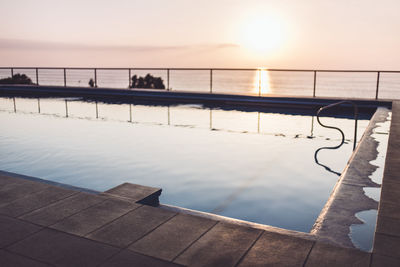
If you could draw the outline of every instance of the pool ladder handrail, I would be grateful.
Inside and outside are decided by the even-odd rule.
[[[343,144],[345,140],[345,136],[343,132],[340,128],[332,126],[329,126],[322,123],[319,116],[321,112],[327,109],[344,104],[344,103],[348,103],[352,105],[354,109],[354,117],[355,123],[354,136],[353,151],[355,150],[357,142],[357,134],[358,114],[358,107],[354,102],[347,100],[343,100],[320,108],[317,112],[317,115],[316,115],[318,123],[323,127],[337,130],[341,133],[342,137],[342,141],[340,145],[336,147],[340,147]]]

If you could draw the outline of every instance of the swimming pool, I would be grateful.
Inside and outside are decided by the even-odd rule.
[[[162,188],[161,203],[174,205],[298,231],[309,232],[334,187],[352,152],[352,141],[354,121],[348,118],[323,117],[324,124],[339,125],[344,130],[347,141],[339,150],[322,150],[318,155],[319,166],[314,159],[314,152],[322,147],[336,145],[341,142],[338,132],[320,127],[312,115],[306,115],[306,111],[285,113],[258,111],[230,110],[199,105],[169,105],[113,104],[98,102],[86,102],[79,99],[44,99],[0,98],[0,121],[2,128],[0,132],[0,169],[100,191],[106,190],[122,183],[127,182]],[[359,138],[368,124],[368,115],[359,120]]]

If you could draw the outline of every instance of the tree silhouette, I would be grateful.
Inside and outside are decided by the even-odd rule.
[[[34,84],[30,78],[26,75],[25,74],[21,74],[17,73],[18,74],[15,74],[11,77],[0,79],[0,84]]]
[[[161,77],[155,77],[150,74],[148,74],[144,77],[139,77],[136,75],[132,76],[131,80],[132,82],[130,86],[130,88],[137,88],[156,89],[165,89],[165,86],[163,81]]]
[[[132,78],[132,82],[130,86],[132,88],[134,88],[136,86],[137,82],[137,75],[134,75]]]
[[[88,84],[91,88],[95,87],[95,83],[93,79],[91,78],[88,83]]]

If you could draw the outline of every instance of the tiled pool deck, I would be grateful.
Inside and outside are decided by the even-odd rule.
[[[382,188],[373,252],[368,253],[353,249],[333,246],[316,240],[312,235],[303,237],[243,226],[232,223],[176,212],[156,207],[158,201],[159,189],[124,184],[101,194],[89,193],[32,180],[0,175],[0,266],[193,266],[265,266],[269,265],[284,266],[400,266],[400,102],[393,102],[391,127]]]

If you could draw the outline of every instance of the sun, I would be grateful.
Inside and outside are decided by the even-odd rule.
[[[263,53],[272,52],[277,49],[283,44],[284,38],[284,27],[282,22],[278,18],[270,16],[259,16],[261,17],[251,18],[247,19],[243,24],[240,39],[241,37],[241,43],[247,48],[257,53]]]

